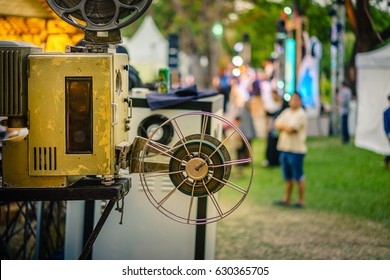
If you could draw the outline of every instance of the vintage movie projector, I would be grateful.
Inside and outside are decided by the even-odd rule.
[[[0,42],[0,115],[8,118],[1,125],[13,128],[28,128],[28,134],[3,141],[3,167],[2,190],[29,190],[34,192],[72,188],[83,178],[99,178],[103,190],[127,174],[138,173],[140,182],[148,199],[154,207],[171,219],[183,224],[204,225],[223,219],[237,209],[248,193],[252,181],[253,164],[249,143],[238,127],[217,114],[202,111],[186,112],[170,118],[163,118],[156,122],[143,123],[143,130],[132,126],[133,113],[142,112],[132,109],[133,98],[128,92],[128,56],[115,52],[115,45],[121,43],[120,28],[130,24],[140,17],[150,5],[153,0],[46,0],[50,7],[65,21],[83,30],[85,34],[82,46],[71,46],[63,53],[45,53],[40,48],[24,43],[6,41]],[[204,200],[213,214],[197,215],[198,200]],[[245,165],[249,165],[248,179],[236,179],[234,173]],[[236,159],[235,151],[241,147],[249,151],[247,158]],[[228,198],[224,204],[219,203],[217,196],[222,192],[226,192]],[[152,179],[157,182],[165,180],[164,186],[149,183]],[[159,192],[158,188],[165,188],[165,192]],[[67,200],[68,196],[56,198]]]

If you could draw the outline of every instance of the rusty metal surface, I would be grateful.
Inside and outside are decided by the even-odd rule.
[[[29,94],[28,98],[30,123],[29,150],[29,165],[30,175],[37,176],[67,176],[90,175],[104,175],[113,174],[113,158],[115,153],[111,135],[111,87],[112,57],[108,55],[79,55],[75,56],[62,54],[54,55],[43,54],[30,56],[30,67]],[[76,155],[66,153],[66,144],[65,93],[64,82],[66,76],[75,77],[93,77],[94,81],[93,94],[93,153]],[[53,169],[36,167],[36,161],[34,157],[35,150],[40,151],[52,147],[57,154]]]

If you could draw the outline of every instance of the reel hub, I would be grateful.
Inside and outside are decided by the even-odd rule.
[[[207,196],[220,190],[224,184],[220,181],[228,180],[231,172],[231,167],[222,165],[226,162],[230,160],[230,155],[226,148],[222,145],[220,149],[216,148],[222,144],[219,140],[209,135],[204,135],[203,141],[201,140],[202,136],[199,134],[189,136],[184,139],[185,143],[179,142],[175,145],[177,148],[172,157],[169,164],[170,178],[173,184],[183,193],[187,195],[199,197]]]
[[[203,179],[207,176],[209,170],[206,161],[200,158],[195,158],[190,160],[187,164],[185,168],[185,170],[189,178],[193,180],[199,181]]]

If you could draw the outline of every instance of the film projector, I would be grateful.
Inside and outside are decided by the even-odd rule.
[[[248,193],[253,175],[253,164],[249,143],[238,127],[218,114],[201,110],[179,112],[177,116],[164,117],[142,121],[142,128],[132,126],[138,112],[133,107],[133,98],[128,91],[128,56],[115,52],[115,45],[121,43],[120,29],[134,22],[148,9],[153,0],[46,0],[50,7],[66,22],[83,30],[85,34],[83,46],[69,46],[64,53],[45,53],[39,48],[28,44],[8,41],[0,42],[1,67],[0,84],[0,115],[8,118],[1,124],[11,128],[28,128],[28,134],[3,141],[3,190],[28,190],[33,193],[70,189],[76,193],[81,181],[87,178],[98,179],[103,192],[122,178],[136,174],[148,201],[160,212],[174,221],[201,227],[223,219],[239,207]],[[235,177],[235,172],[248,164],[249,175],[247,179]],[[250,152],[247,158],[237,159],[235,152],[239,147],[244,147]],[[226,192],[226,200],[222,205],[217,197]],[[204,214],[199,214],[199,207],[208,207]],[[166,183],[160,185],[150,181]],[[66,196],[57,200],[67,200]]]

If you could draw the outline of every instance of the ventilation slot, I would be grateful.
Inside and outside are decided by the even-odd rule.
[[[34,170],[39,171],[50,171],[57,170],[57,148],[55,147],[34,147]]]
[[[22,68],[22,53],[18,50],[4,50],[0,52],[0,115],[11,116],[20,116],[22,113],[22,81],[24,72]]]

